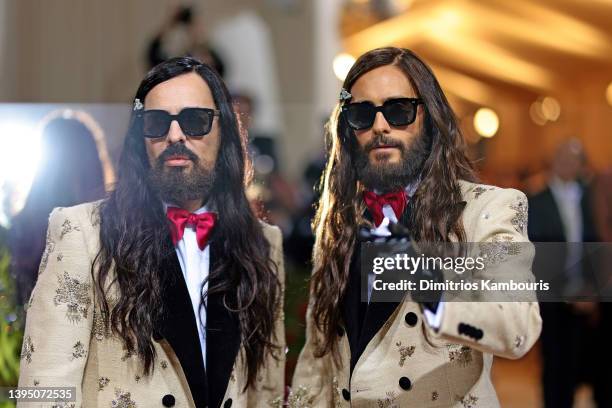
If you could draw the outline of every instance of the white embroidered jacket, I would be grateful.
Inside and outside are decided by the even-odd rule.
[[[420,304],[407,300],[399,304],[369,341],[350,373],[351,349],[347,334],[341,329],[339,340],[340,361],[337,365],[329,354],[317,359],[313,351],[322,334],[315,327],[309,306],[306,319],[307,329],[306,343],[300,355],[294,376],[288,405],[296,407],[420,407],[491,408],[500,406],[490,376],[493,355],[514,359],[524,355],[536,341],[541,331],[541,320],[535,295],[530,302],[445,302],[439,329],[434,331],[425,319]],[[523,192],[460,181],[463,199],[466,203],[462,216],[467,242],[513,243],[522,241],[520,255],[508,254],[505,265],[532,278],[531,265],[534,254],[533,245],[527,242],[527,200]],[[496,267],[488,267],[483,272],[482,278],[495,278]]]

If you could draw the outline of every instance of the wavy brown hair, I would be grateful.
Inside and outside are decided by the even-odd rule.
[[[343,88],[350,92],[353,85],[363,74],[381,66],[394,65],[404,72],[416,93],[423,101],[425,117],[423,133],[431,140],[431,150],[421,170],[419,186],[412,197],[411,232],[413,239],[426,242],[465,241],[465,233],[461,219],[464,204],[458,180],[462,179],[473,181],[475,177],[472,165],[466,155],[465,143],[457,124],[456,118],[437,80],[429,67],[410,50],[391,47],[374,49],[361,56],[352,67],[343,84]],[[331,352],[337,358],[337,328],[341,321],[341,304],[348,280],[351,261],[354,252],[359,226],[369,223],[362,217],[365,209],[361,195],[363,188],[357,178],[353,153],[355,149],[355,135],[342,116],[340,102],[334,110],[327,125],[326,142],[328,160],[321,182],[322,192],[313,226],[316,238],[313,256],[314,269],[310,287],[311,293],[312,316],[317,329],[323,333],[324,337],[316,352],[319,357]]]
[[[216,282],[208,291],[208,295],[222,294],[224,307],[238,316],[248,375],[247,386],[253,384],[268,353],[275,351],[277,341],[274,337],[274,323],[277,317],[281,290],[275,269],[270,260],[270,246],[263,233],[261,224],[252,211],[244,191],[249,179],[245,135],[240,133],[229,93],[218,74],[209,66],[189,57],[169,59],[150,70],[139,86],[135,97],[142,101],[153,87],[174,77],[192,72],[197,73],[209,86],[216,106],[219,111],[220,145],[215,167],[216,177],[206,204],[217,209],[218,218],[212,238],[221,243],[223,255],[210,275]],[[165,311],[160,299],[164,276],[162,265],[165,257],[175,250],[169,242],[168,222],[160,196],[152,187],[148,177],[150,166],[142,133],[142,121],[133,113],[119,164],[117,184],[107,200],[102,202],[100,210],[100,232],[101,248],[96,260],[97,272],[92,268],[97,296],[100,300],[103,316],[108,316],[106,324],[121,338],[128,353],[138,354],[146,374],[150,374],[156,356],[152,340],[153,330]],[[119,298],[110,302],[107,296],[109,281],[119,287]]]

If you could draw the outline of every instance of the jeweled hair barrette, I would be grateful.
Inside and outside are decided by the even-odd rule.
[[[339,97],[340,102],[345,102],[351,99],[352,97],[352,95],[344,88],[342,88],[340,92]]]
[[[139,98],[137,98],[134,100],[133,107],[133,111],[135,111],[142,110],[144,106],[143,105]]]

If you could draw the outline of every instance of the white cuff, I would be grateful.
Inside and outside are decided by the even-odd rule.
[[[424,313],[426,320],[430,327],[435,329],[439,329],[442,319],[445,304],[444,302],[440,302],[435,313],[432,312],[426,308],[424,308]]]

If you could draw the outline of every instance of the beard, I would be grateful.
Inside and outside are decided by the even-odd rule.
[[[422,131],[408,144],[404,143],[388,136],[378,134],[373,140],[363,147],[355,146],[355,168],[358,179],[367,190],[376,190],[382,194],[405,189],[408,185],[418,180],[425,163],[431,152],[431,138],[426,132]],[[385,159],[375,163],[371,162],[369,157],[371,150],[384,145],[398,148],[400,152],[400,161],[396,163],[388,163]]]
[[[188,201],[208,198],[212,189],[215,178],[214,165],[207,166],[198,158],[196,154],[182,144],[173,144],[161,153],[155,160],[149,172],[149,180],[154,189],[158,192],[163,201],[176,204],[182,204]],[[165,160],[174,155],[178,155],[185,156],[194,163],[190,170],[182,166],[172,167],[166,167]]]

